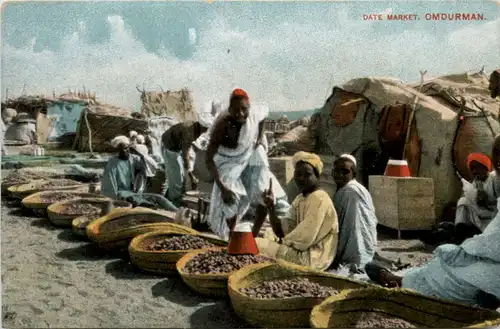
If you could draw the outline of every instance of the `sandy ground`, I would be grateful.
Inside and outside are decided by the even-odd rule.
[[[41,328],[144,327],[242,327],[242,323],[232,311],[228,302],[224,300],[213,300],[199,296],[189,290],[179,278],[166,278],[142,273],[126,261],[108,256],[88,243],[81,241],[68,230],[56,229],[45,219],[20,216],[16,210],[2,206],[1,213],[2,234],[1,238],[2,274],[2,312],[4,328]]]
[[[93,327],[241,327],[245,326],[232,311],[228,300],[213,300],[199,296],[189,290],[178,277],[164,278],[142,272],[124,260],[107,255],[90,243],[83,241],[69,230],[54,228],[46,218],[25,217],[18,209],[9,208],[4,205],[1,211],[2,234],[1,238],[2,274],[2,305],[3,325],[8,328]],[[399,257],[403,261],[420,262],[430,255],[421,249],[419,243],[412,240],[386,240],[380,242],[379,254],[396,262]]]
[[[142,272],[125,260],[106,254],[88,242],[83,241],[69,230],[54,228],[46,218],[26,217],[18,209],[10,208],[3,204],[1,211],[2,306],[3,328],[42,328],[143,327],[245,327],[244,323],[233,313],[228,300],[214,300],[200,296],[189,290],[178,277],[161,277]],[[400,261],[404,264],[418,265],[430,258],[432,250],[428,249],[411,234],[406,234],[406,240],[395,240],[396,232],[381,230],[379,236],[378,261],[390,268],[390,263]],[[2,170],[2,177],[7,174],[8,170]]]

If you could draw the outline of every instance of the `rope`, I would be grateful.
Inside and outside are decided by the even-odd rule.
[[[403,159],[405,159],[406,151],[406,147],[410,140],[411,128],[413,122],[414,116],[414,114],[416,107],[418,99],[418,95],[415,95],[414,102],[412,106],[412,111],[411,111],[407,130],[405,138],[405,143],[403,147]],[[417,91],[421,94],[423,86],[424,82],[424,77],[427,72],[428,71],[420,71],[420,77],[421,75],[419,90]]]

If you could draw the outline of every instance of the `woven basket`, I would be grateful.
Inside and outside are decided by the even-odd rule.
[[[284,327],[308,327],[311,309],[322,302],[325,298],[302,297],[267,299],[251,297],[241,292],[240,290],[265,281],[298,278],[306,278],[321,285],[331,287],[337,290],[350,289],[361,289],[372,286],[367,284],[324,272],[316,271],[310,268],[279,260],[273,264],[256,264],[248,266],[236,272],[229,277],[228,290],[234,310],[238,315],[252,326],[273,328]]]
[[[102,207],[109,201],[98,198],[83,198],[81,199],[76,199],[58,202],[51,205],[47,209],[48,216],[53,225],[60,227],[72,227],[72,222],[75,218],[86,215],[85,213],[80,213],[72,214],[64,213],[67,207],[73,204],[89,204],[98,207]],[[116,200],[113,200],[113,208],[131,208],[132,206],[129,202]]]
[[[131,242],[128,249],[132,263],[143,270],[159,274],[176,274],[176,263],[185,255],[194,251],[210,249],[219,249],[227,246],[227,242],[201,234],[180,234],[176,232],[171,232],[168,230],[165,231],[147,233],[135,237]],[[150,251],[145,248],[156,240],[183,235],[195,235],[203,238],[220,247],[207,248],[194,250],[188,250],[176,251],[172,250],[166,251]]]
[[[176,267],[183,281],[193,290],[205,296],[218,297],[224,297],[228,296],[228,278],[235,272],[216,274],[195,274],[184,272],[185,265],[194,257],[201,253],[207,252],[209,250],[200,250],[198,251],[194,251],[185,255],[177,262]],[[271,262],[275,262],[275,260],[270,260]]]
[[[81,182],[65,179],[53,179],[47,180],[43,179],[41,180],[35,180],[29,183],[25,184],[15,185],[8,188],[8,190],[10,197],[21,200],[30,195],[38,192],[45,191],[52,191],[56,190],[65,191],[72,191],[85,192],[85,189],[88,189],[88,185],[80,183]],[[44,187],[43,186],[46,182],[59,183],[64,183],[68,182],[72,184],[71,185]]]
[[[126,251],[131,240],[138,235],[161,230],[169,230],[184,234],[197,234],[197,231],[185,226],[174,224],[175,214],[165,211],[154,210],[140,207],[130,209],[122,208],[114,209],[105,216],[92,221],[86,228],[86,233],[89,239],[97,244],[102,248],[111,251]],[[107,227],[110,223],[114,227]]]
[[[22,201],[23,207],[34,210],[46,210],[51,204],[57,202],[51,202],[43,199],[51,197],[51,196],[63,193],[69,193],[68,197],[62,200],[56,201],[59,202],[66,201],[79,198],[89,198],[110,199],[102,195],[88,193],[59,190],[49,191],[37,192],[26,197]]]
[[[94,219],[90,218],[87,216],[80,216],[72,220],[72,229],[75,234],[82,237],[87,237],[86,228]]]
[[[313,328],[340,328],[353,327],[361,314],[367,312],[376,312],[405,320],[418,327],[437,328],[462,328],[466,327],[479,328],[496,326],[500,325],[500,313],[493,311],[477,308],[425,296],[406,289],[371,288],[362,290],[347,290],[338,295],[329,298],[314,308],[311,313],[310,323]]]

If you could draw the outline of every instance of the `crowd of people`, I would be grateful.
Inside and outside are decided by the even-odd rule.
[[[178,122],[162,135],[162,149],[166,180],[162,195],[143,193],[147,177],[153,175],[157,166],[143,147],[143,138],[119,136],[112,141],[119,154],[108,161],[102,183],[102,193],[113,198],[128,200],[137,205],[154,204],[158,207],[179,212],[183,211],[182,199],[187,189],[188,179],[195,186],[197,182],[193,169],[193,162],[199,152],[205,152],[205,164],[213,180],[207,224],[210,229],[224,240],[230,240],[232,231],[239,222],[251,222],[260,253],[319,270],[331,270],[343,266],[354,272],[366,272],[373,281],[385,286],[410,288],[423,294],[490,308],[500,307],[500,214],[499,210],[500,184],[500,136],[495,139],[491,155],[475,153],[468,156],[467,165],[474,179],[464,190],[464,196],[458,201],[455,223],[451,224],[457,239],[454,244],[444,244],[438,247],[432,260],[400,277],[377,265],[373,261],[377,246],[377,218],[370,192],[355,179],[358,171],[356,158],[346,153],[336,158],[331,175],[336,184],[336,193],[330,197],[319,185],[324,166],[320,157],[314,153],[298,152],[293,156],[294,180],[300,192],[293,200],[288,200],[287,195],[271,170],[267,156],[268,146],[263,127],[269,110],[264,106],[252,106],[248,95],[243,89],[235,89],[231,95],[227,109],[223,109],[219,101],[212,102],[211,109],[199,115],[199,121]],[[499,71],[495,71],[490,78],[491,97],[500,96]],[[271,227],[260,234],[263,223],[268,219]]]

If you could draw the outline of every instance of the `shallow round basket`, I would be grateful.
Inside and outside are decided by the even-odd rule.
[[[54,203],[71,200],[79,198],[84,198],[105,199],[109,200],[109,198],[102,195],[89,193],[79,192],[60,190],[49,191],[37,192],[26,197],[22,201],[23,206],[28,209],[36,211],[40,213],[40,215],[44,214],[49,206]],[[66,195],[62,200],[52,201],[46,200],[53,196],[62,195]]]
[[[72,231],[77,235],[83,237],[87,237],[86,231],[86,227],[94,220],[99,218],[100,217],[94,218],[93,218],[83,215],[85,216],[80,216],[72,220]]]
[[[76,218],[82,216],[89,215],[85,213],[80,213],[70,214],[65,211],[68,206],[76,204],[89,204],[97,207],[102,209],[109,201],[104,199],[88,198],[84,198],[80,199],[76,199],[54,203],[47,208],[47,211],[49,219],[55,226],[62,227],[72,227],[72,221]],[[132,206],[129,202],[118,200],[113,200],[113,208],[131,208]]]
[[[360,290],[346,290],[339,294],[326,299],[320,304],[313,308],[310,318],[310,324],[312,328],[353,328],[363,313],[373,312],[378,314],[401,319],[411,323],[417,327],[430,328],[475,328],[494,327],[500,325],[500,313],[490,310],[482,309],[425,296],[406,289],[371,288]]]
[[[194,251],[183,256],[176,264],[176,268],[182,279],[191,289],[205,296],[218,297],[223,297],[228,296],[228,279],[230,275],[236,272],[211,274],[196,274],[188,273],[183,270],[187,263],[199,254],[210,250],[200,250],[198,251]],[[272,259],[269,259],[269,262],[276,262]]]
[[[199,234],[199,232],[191,228],[173,223],[175,220],[175,214],[167,211],[162,211],[139,207],[131,209],[113,209],[110,213],[105,216],[92,221],[86,228],[86,233],[90,240],[96,243],[102,248],[109,251],[127,251],[128,246],[132,239],[139,235],[155,231],[168,230],[184,234]]]
[[[51,191],[56,190],[65,191],[78,190],[79,192],[83,192],[82,188],[83,189],[88,186],[76,181],[65,179],[43,179],[41,180],[35,180],[29,183],[25,184],[15,185],[8,188],[8,192],[12,198],[21,200],[28,196],[37,192],[44,191]],[[50,183],[54,184],[54,186],[44,186],[44,184]]]
[[[241,292],[241,289],[248,288],[266,281],[297,278],[306,278],[315,283],[341,291],[345,289],[362,289],[372,286],[367,284],[336,275],[318,271],[309,268],[278,260],[277,263],[256,264],[250,265],[234,273],[229,277],[228,286],[229,294],[233,308],[238,315],[252,326],[257,327],[279,328],[292,327],[308,327],[311,309],[326,298],[318,297],[267,298],[267,299],[251,297]]]
[[[153,232],[140,235],[134,238],[131,242],[128,248],[130,257],[132,263],[141,269],[149,272],[166,275],[177,274],[176,267],[176,263],[185,255],[194,251],[198,251],[210,249],[222,249],[227,247],[227,242],[222,240],[207,236],[203,234],[180,234],[176,232],[171,232],[167,230],[165,231]],[[167,250],[157,251],[146,249],[156,241],[181,235],[188,235],[200,237],[217,246],[214,247],[192,250]]]

